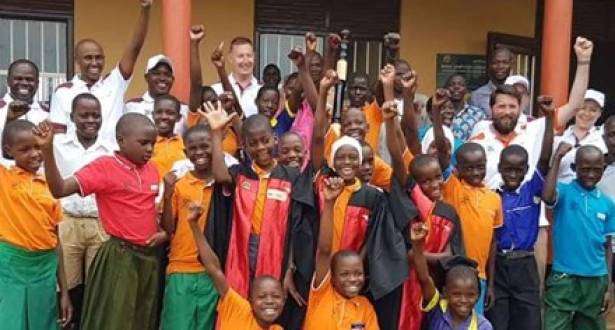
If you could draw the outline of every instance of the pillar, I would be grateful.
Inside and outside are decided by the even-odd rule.
[[[563,105],[568,101],[571,45],[571,40],[573,13],[573,0],[545,0],[542,46],[541,73],[541,83],[540,90],[542,94],[552,95],[554,98],[554,105],[559,106]]]
[[[162,0],[162,52],[173,60],[175,80],[171,93],[185,103],[188,103],[189,97],[190,80],[189,76],[190,42],[189,33],[190,25],[192,20],[191,15],[191,0]]]

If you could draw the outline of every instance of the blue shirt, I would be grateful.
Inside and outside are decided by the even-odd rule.
[[[461,141],[465,141],[469,139],[472,131],[475,125],[479,122],[483,120],[487,119],[487,113],[484,109],[470,105],[466,105],[463,110],[462,110],[454,116],[452,125],[451,129],[456,139]]]
[[[284,133],[288,132],[294,123],[295,115],[290,113],[289,109],[284,108],[276,117],[271,120],[271,125],[274,131],[274,133],[279,139]]]
[[[441,299],[439,292],[436,290],[434,297],[431,300],[423,309],[425,313],[425,321],[428,325],[428,330],[493,330],[492,326],[489,321],[475,311],[472,311],[472,315],[462,324],[456,328],[453,327],[453,322],[451,314],[448,308],[448,303],[445,299]]]
[[[553,270],[574,275],[591,277],[608,275],[605,257],[606,250],[604,246],[608,236],[615,233],[615,203],[597,188],[589,192],[579,184],[577,179],[568,184],[558,183],[557,194],[557,199],[553,207],[554,215],[553,236],[553,247],[554,255]]]
[[[492,94],[498,87],[490,80],[488,83],[475,90],[471,95],[469,104],[475,107],[480,108],[484,110],[487,116],[491,116],[491,112],[490,99]]]
[[[531,179],[525,182],[515,191],[507,191],[499,188],[495,191],[501,196],[504,215],[504,225],[496,230],[496,239],[498,251],[520,250],[527,251],[533,251],[539,231],[539,221],[541,209],[541,196],[545,181],[539,171],[535,171]]]

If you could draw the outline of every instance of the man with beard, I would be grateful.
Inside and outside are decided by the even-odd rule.
[[[476,90],[471,94],[470,105],[482,108],[487,112],[487,115],[491,115],[490,97],[499,85],[503,85],[510,73],[512,65],[514,61],[514,55],[510,49],[506,48],[496,48],[494,51],[490,59],[489,66],[489,82]]]
[[[141,97],[131,99],[126,102],[125,107],[125,113],[134,112],[142,114],[153,120],[154,105],[154,101],[157,97],[169,95],[174,82],[174,68],[171,59],[161,54],[149,58],[147,63],[145,77],[148,89]],[[179,122],[175,126],[174,133],[180,135],[186,130],[186,118],[188,111],[188,105],[181,104],[180,112],[181,118]],[[165,174],[160,172],[161,176]]]
[[[37,124],[48,118],[49,114],[48,108],[42,103],[34,100],[38,87],[39,81],[39,70],[35,63],[25,59],[19,59],[10,64],[8,71],[7,83],[8,91],[0,101],[0,144],[2,132],[6,124],[14,120],[20,119],[24,119]],[[9,167],[15,163],[0,156],[0,164]]]
[[[115,144],[115,127],[123,113],[124,103],[124,96],[128,88],[134,69],[135,64],[145,40],[148,29],[152,0],[138,0],[141,8],[132,39],[125,51],[117,66],[106,75],[102,75],[105,63],[105,55],[100,44],[92,39],[84,39],[78,42],[75,47],[75,61],[80,71],[72,80],[57,87],[52,97],[50,113],[50,119],[54,124],[54,131],[61,133],[75,131],[75,125],[70,119],[72,100],[81,93],[90,93],[97,97],[101,104],[102,124],[98,137]]]

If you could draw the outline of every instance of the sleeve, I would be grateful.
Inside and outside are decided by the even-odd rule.
[[[57,224],[61,222],[63,218],[63,209],[60,201],[55,200],[57,201],[54,203],[52,213],[53,211],[52,218],[55,224]]]
[[[414,158],[414,156],[406,146],[402,156],[405,168],[407,169],[405,170],[409,170],[410,165]]]
[[[615,235],[615,202],[610,198],[606,198],[607,202],[609,206],[609,209],[607,217],[605,224],[605,236],[610,236]]]
[[[177,219],[178,217],[179,209],[181,206],[181,193],[179,187],[176,185],[174,189],[174,192],[171,205],[173,219]]]
[[[434,310],[437,306],[440,300],[440,294],[436,289],[434,293],[434,295],[430,301],[428,302],[422,301],[421,304],[421,310],[426,313],[428,313]]]
[[[125,79],[119,68],[119,62],[111,71],[109,74],[104,80],[105,83],[110,83],[117,88],[118,92],[124,95],[128,88],[132,77]]]
[[[556,210],[555,209],[559,208],[559,207],[565,200],[567,189],[569,185],[561,182],[558,182],[556,188],[556,195],[555,200],[554,202],[550,204],[545,202],[545,205],[549,208]]]
[[[289,131],[295,119],[295,115],[290,113],[288,109],[284,108],[278,115],[274,120],[275,120],[275,127],[274,129],[279,138],[282,134],[283,134]]]
[[[102,157],[91,162],[75,173],[74,177],[77,181],[80,187],[80,196],[87,196],[94,193],[105,193],[109,186],[108,181],[109,175],[107,175],[107,170],[109,167],[108,161],[109,157]]]
[[[64,126],[66,126],[68,122],[68,116],[69,112],[68,111],[63,103],[62,91],[61,89],[55,91],[52,96],[50,110],[50,116],[49,118],[52,123]]]
[[[391,184],[391,178],[393,174],[393,170],[391,166],[387,164],[379,157],[375,157],[374,164],[373,176],[370,183],[384,190],[389,191]]]
[[[245,299],[240,296],[236,291],[230,288],[224,298],[220,300],[217,310],[219,315],[219,319],[223,321],[226,320],[233,319],[244,318],[248,316],[252,313],[250,303]]]
[[[495,197],[496,204],[494,222],[493,228],[499,228],[503,226],[504,222],[504,217],[501,198],[496,193],[492,193],[494,194],[496,198]]]
[[[449,203],[454,204],[455,204],[453,199],[451,197],[455,196],[456,191],[458,191],[460,187],[461,183],[459,179],[453,174],[448,177],[449,178],[445,181],[444,188],[444,192],[443,190],[444,196],[450,197],[448,198],[447,198]]]
[[[533,197],[534,196],[541,197],[545,182],[545,177],[540,172],[538,169],[536,169],[529,183],[530,185],[530,191]]]

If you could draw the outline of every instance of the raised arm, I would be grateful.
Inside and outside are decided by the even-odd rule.
[[[223,107],[227,113],[238,113],[233,118],[231,122],[232,128],[236,135],[238,141],[243,141],[242,128],[243,122],[239,114],[237,108],[241,109],[239,103],[235,97],[233,92],[224,91],[220,96],[219,94],[219,99],[222,103]]]
[[[232,93],[234,100],[240,100],[235,93],[225,68],[224,57],[223,51],[224,43],[220,43],[213,52],[211,56],[211,60],[218,74],[221,83],[225,92]],[[243,118],[243,110],[241,107],[240,102],[235,102],[234,109],[240,119]]]
[[[402,77],[403,91],[403,97],[404,101],[403,106],[403,113],[401,121],[401,125],[405,139],[405,143],[412,154],[417,155],[421,154],[422,152],[419,136],[419,126],[416,113],[414,106],[414,98],[418,85],[418,77],[415,71],[411,71]]]
[[[543,191],[542,198],[545,203],[549,205],[553,205],[557,198],[557,182],[561,161],[566,154],[573,149],[571,145],[564,142],[559,144],[559,145],[556,151],[550,168],[548,174]]]
[[[55,198],[62,198],[79,192],[80,190],[78,183],[73,177],[71,177],[65,180],[60,173],[56,163],[53,148],[53,138],[54,134],[51,122],[45,121],[33,128],[34,136],[38,145],[41,147],[44,165],[46,179],[51,193]]]
[[[545,130],[542,143],[541,152],[537,168],[541,175],[545,175],[548,171],[551,158],[553,152],[554,132],[554,121],[555,111],[553,105],[553,98],[550,96],[541,95],[537,99],[541,109],[545,115]]]
[[[394,101],[384,102],[382,109],[383,115],[385,119],[386,137],[387,146],[391,157],[393,172],[397,180],[402,186],[405,185],[408,180],[408,170],[405,166],[403,159],[402,145],[406,143],[404,141],[400,146],[397,131],[401,129],[398,119],[397,109],[397,105]]]
[[[208,274],[212,279],[220,296],[222,300],[229,290],[229,285],[223,272],[218,258],[207,241],[203,232],[198,225],[198,220],[202,215],[203,209],[197,202],[192,202],[188,205],[189,215],[188,219],[197,247],[201,263],[203,264]]]
[[[139,0],[141,8],[137,21],[137,25],[135,28],[132,39],[130,43],[125,50],[119,63],[119,69],[125,80],[128,80],[133,74],[136,61],[145,41],[148,30],[151,7],[153,0]]]
[[[387,64],[395,64],[399,59],[400,42],[401,38],[399,33],[388,32],[384,37],[385,56],[385,60]]]
[[[228,183],[232,182],[232,178],[225,163],[224,153],[222,143],[224,131],[226,127],[233,119],[236,115],[236,113],[227,114],[227,112],[222,108],[220,100],[215,106],[209,102],[204,105],[204,109],[198,111],[207,119],[212,131],[212,170],[214,178],[218,183]]]
[[[173,202],[175,185],[178,179],[174,172],[171,171],[165,175],[164,180],[163,209],[161,225],[162,229],[167,233],[168,237],[172,237],[175,232],[176,220],[178,220],[174,217],[173,206],[174,208]]]
[[[382,84],[383,92],[385,103],[390,102],[393,102],[394,106],[390,103],[389,108],[394,107],[396,118],[396,122],[398,113],[394,95],[394,84],[396,73],[394,65],[387,64],[381,71],[379,79]],[[399,147],[403,156],[403,152],[405,149],[405,138],[400,126],[396,125],[400,128],[395,130],[396,135],[395,136],[398,141]],[[385,106],[383,102],[381,106]]]
[[[189,107],[190,111],[196,112],[200,107],[202,103],[202,72],[199,49],[200,42],[205,35],[205,28],[201,25],[196,25],[191,27],[190,32],[190,92]]]
[[[323,65],[322,76],[329,70],[335,69],[336,61],[337,63],[339,47],[341,43],[341,37],[337,34],[329,34],[328,46],[326,54]]]
[[[438,152],[438,160],[443,171],[450,167],[450,154],[446,142],[447,140],[444,133],[442,121],[441,116],[441,108],[443,104],[447,101],[450,96],[449,91],[445,89],[438,89],[435,94],[433,100],[432,105],[433,123],[434,137],[436,145]]]
[[[344,183],[342,179],[338,177],[333,177],[325,179],[324,196],[325,203],[321,220],[318,241],[318,247],[316,257],[316,266],[314,278],[314,286],[318,288],[329,271],[330,262],[332,254],[333,236],[333,209],[336,199],[340,194],[344,187]]]
[[[301,48],[297,47],[290,52],[288,56],[291,61],[297,66],[299,74],[299,82],[302,87],[304,94],[305,98],[313,109],[316,109],[318,100],[318,93],[317,88],[311,76],[308,71],[307,66],[306,59],[308,59],[311,53],[303,54]]]
[[[315,169],[320,169],[327,158],[324,154],[325,150],[325,137],[330,125],[327,116],[326,104],[327,98],[328,90],[338,82],[338,77],[336,72],[330,69],[321,80],[319,94],[319,98],[314,117],[314,125],[312,139],[312,162]]]
[[[423,223],[413,223],[410,232],[412,244],[412,260],[416,274],[420,284],[423,296],[423,301],[427,302],[431,301],[436,293],[436,289],[432,279],[430,277],[426,258],[424,252],[425,237],[427,236],[428,231],[427,226]]]
[[[575,42],[574,49],[577,59],[577,64],[575,76],[569,98],[568,103],[561,107],[558,111],[557,116],[558,116],[557,125],[563,128],[575,115],[576,111],[583,106],[584,96],[588,86],[591,58],[593,50],[593,43],[585,38],[577,37]]]

